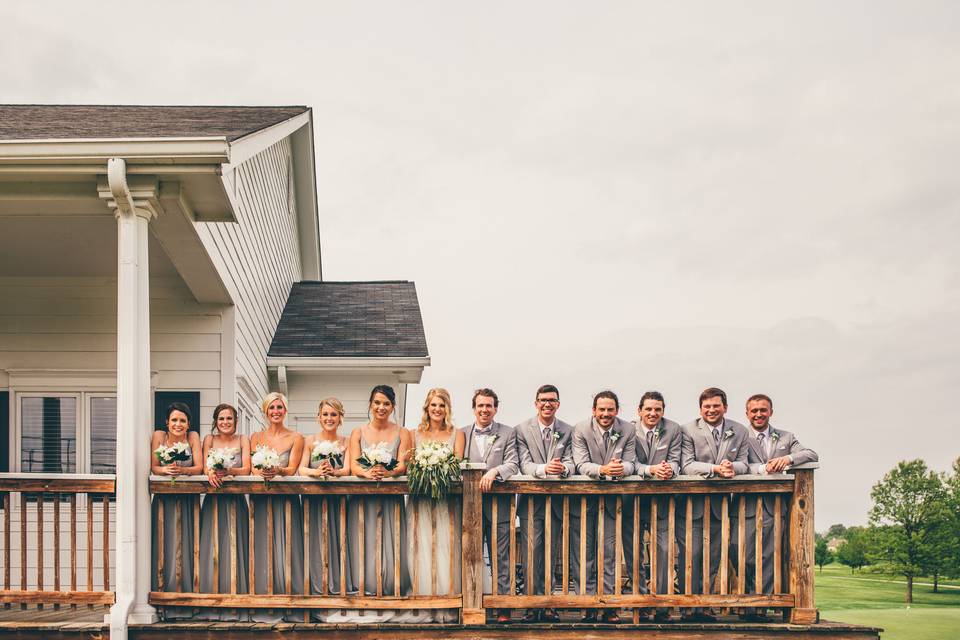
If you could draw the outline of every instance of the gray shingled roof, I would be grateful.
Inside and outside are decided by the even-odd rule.
[[[341,282],[304,281],[293,285],[268,354],[272,357],[426,357],[428,352],[415,285],[407,281]]]
[[[306,106],[267,107],[249,106],[134,106],[112,105],[0,105],[0,140],[78,139],[202,137],[226,137],[230,142],[308,111]]]

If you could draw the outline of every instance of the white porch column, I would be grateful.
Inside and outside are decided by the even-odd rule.
[[[151,420],[148,223],[160,211],[156,201],[157,183],[154,177],[132,189],[127,183],[125,161],[111,158],[108,165],[108,181],[101,185],[100,194],[116,212],[118,224],[117,392],[116,583],[116,602],[109,616],[112,638],[125,639],[127,623],[151,623],[157,620],[154,608],[147,603],[151,576],[150,547],[152,538],[148,484],[150,469],[149,441],[153,430]]]

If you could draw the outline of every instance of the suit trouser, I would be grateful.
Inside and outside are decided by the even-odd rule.
[[[669,584],[669,544],[668,499],[663,499],[658,502],[658,511],[656,535],[656,564],[657,574],[652,581],[656,594],[667,594]],[[644,532],[650,532],[651,518],[650,501],[642,502],[641,521],[642,528],[641,539]],[[643,574],[650,577],[649,558],[648,553],[647,563]]]
[[[762,580],[762,594],[772,594],[774,590],[774,549],[775,545],[773,516],[764,511],[762,526],[762,556],[761,560]],[[756,517],[745,517],[745,547],[744,551],[745,563],[745,593],[757,593],[756,586]],[[733,519],[731,526],[731,535],[730,556],[735,566],[739,566],[738,560],[739,554],[739,520]]]
[[[520,552],[526,581],[531,585],[535,595],[543,595],[545,591],[545,498],[540,496],[533,496],[533,527],[528,526],[528,496],[521,494],[518,498],[518,515],[520,520],[521,538],[521,547]],[[556,495],[551,498],[550,552],[551,556],[551,572],[555,574],[563,566],[555,562],[562,550],[562,532],[563,495]],[[579,529],[579,517],[573,512],[571,499],[571,510],[568,522],[570,530]],[[532,560],[528,556],[528,542],[532,535],[534,551]],[[562,588],[561,580],[551,580],[551,584]]]
[[[677,559],[678,593],[686,593],[686,574],[685,570],[687,553],[691,553],[691,576],[690,593],[696,594],[703,593],[703,530],[704,524],[703,517],[694,519],[687,523],[685,516],[676,519],[677,524],[675,533],[678,553]],[[709,566],[710,573],[708,586],[711,587],[719,569],[722,544],[721,537],[722,533],[721,520],[711,516],[709,526],[710,533]],[[687,525],[692,528],[692,548],[687,549],[685,537]],[[703,515],[705,517],[710,513],[705,511]],[[707,588],[706,593],[710,593],[711,588]]]
[[[492,566],[493,561],[497,563],[497,585],[493,586],[496,594],[503,595],[510,595],[511,572],[513,568],[509,562],[509,550],[510,540],[513,533],[513,525],[510,521],[510,505],[514,497],[510,495],[502,496],[483,496],[483,543],[486,548]],[[492,550],[492,538],[491,505],[493,498],[498,500],[498,510],[496,527],[497,537],[497,550]]]
[[[597,594],[598,570],[597,563],[598,559],[599,509],[600,500],[604,500],[603,529],[603,591],[606,595],[615,593],[616,564],[618,560],[616,549],[616,498],[612,496],[603,498],[588,498],[587,503],[586,524],[586,579],[584,588],[580,593]],[[621,522],[621,537],[627,569],[626,576],[632,575],[633,559],[632,497],[624,500]],[[640,588],[646,592],[641,570]],[[576,581],[579,589],[579,572]],[[579,544],[576,551],[579,553]]]

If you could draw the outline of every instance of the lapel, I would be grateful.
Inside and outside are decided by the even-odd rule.
[[[598,432],[598,428],[593,418],[591,418],[589,425],[589,429],[598,454],[602,462],[604,462],[606,451],[603,442],[603,438]]]
[[[720,427],[721,437],[720,445],[719,450],[717,454],[716,462],[719,463],[723,458],[726,452],[729,443],[732,438],[726,438],[726,423],[724,419]]]
[[[491,431],[485,443],[485,449],[483,455],[483,460],[485,464],[488,460],[491,452],[494,447],[499,429],[499,423],[494,421],[490,426]]]
[[[648,446],[648,442],[646,436],[646,429],[641,422],[637,429],[637,439],[638,445],[645,453],[645,459],[647,464],[653,464],[652,456],[656,446],[657,440],[655,435],[653,440],[654,446],[652,450]],[[659,427],[654,427],[654,431]]]
[[[531,438],[536,441],[536,446],[541,455],[541,463],[546,463],[549,451],[545,451],[544,448],[541,435],[541,429],[539,421],[536,416],[528,428],[528,443]]]
[[[755,433],[754,432],[748,440],[752,449],[757,456],[759,460],[763,462],[768,462],[767,457],[764,451],[762,446],[760,445]]]
[[[712,453],[714,464],[719,460],[719,453],[712,433],[712,429],[708,423],[701,419],[699,419],[697,424],[702,436],[706,441],[709,448]]]

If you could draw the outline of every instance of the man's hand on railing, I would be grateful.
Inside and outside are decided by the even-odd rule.
[[[673,477],[673,470],[670,464],[665,460],[655,465],[650,465],[649,470],[650,474],[656,478],[662,480],[667,480]]]
[[[599,469],[599,473],[608,477],[619,478],[624,476],[624,467],[621,460],[615,457],[611,462],[605,465],[601,465]]]
[[[559,458],[553,458],[545,465],[544,469],[544,473],[548,475],[562,475],[565,469],[565,467]]]
[[[766,471],[769,473],[779,473],[783,471],[792,463],[792,459],[788,456],[782,456],[769,460],[766,464]]]
[[[479,484],[481,491],[485,492],[490,490],[497,478],[498,474],[498,470],[495,468],[487,471],[481,478]]]
[[[720,464],[713,467],[714,474],[724,478],[732,478],[736,475],[732,463],[728,460],[724,459]]]

